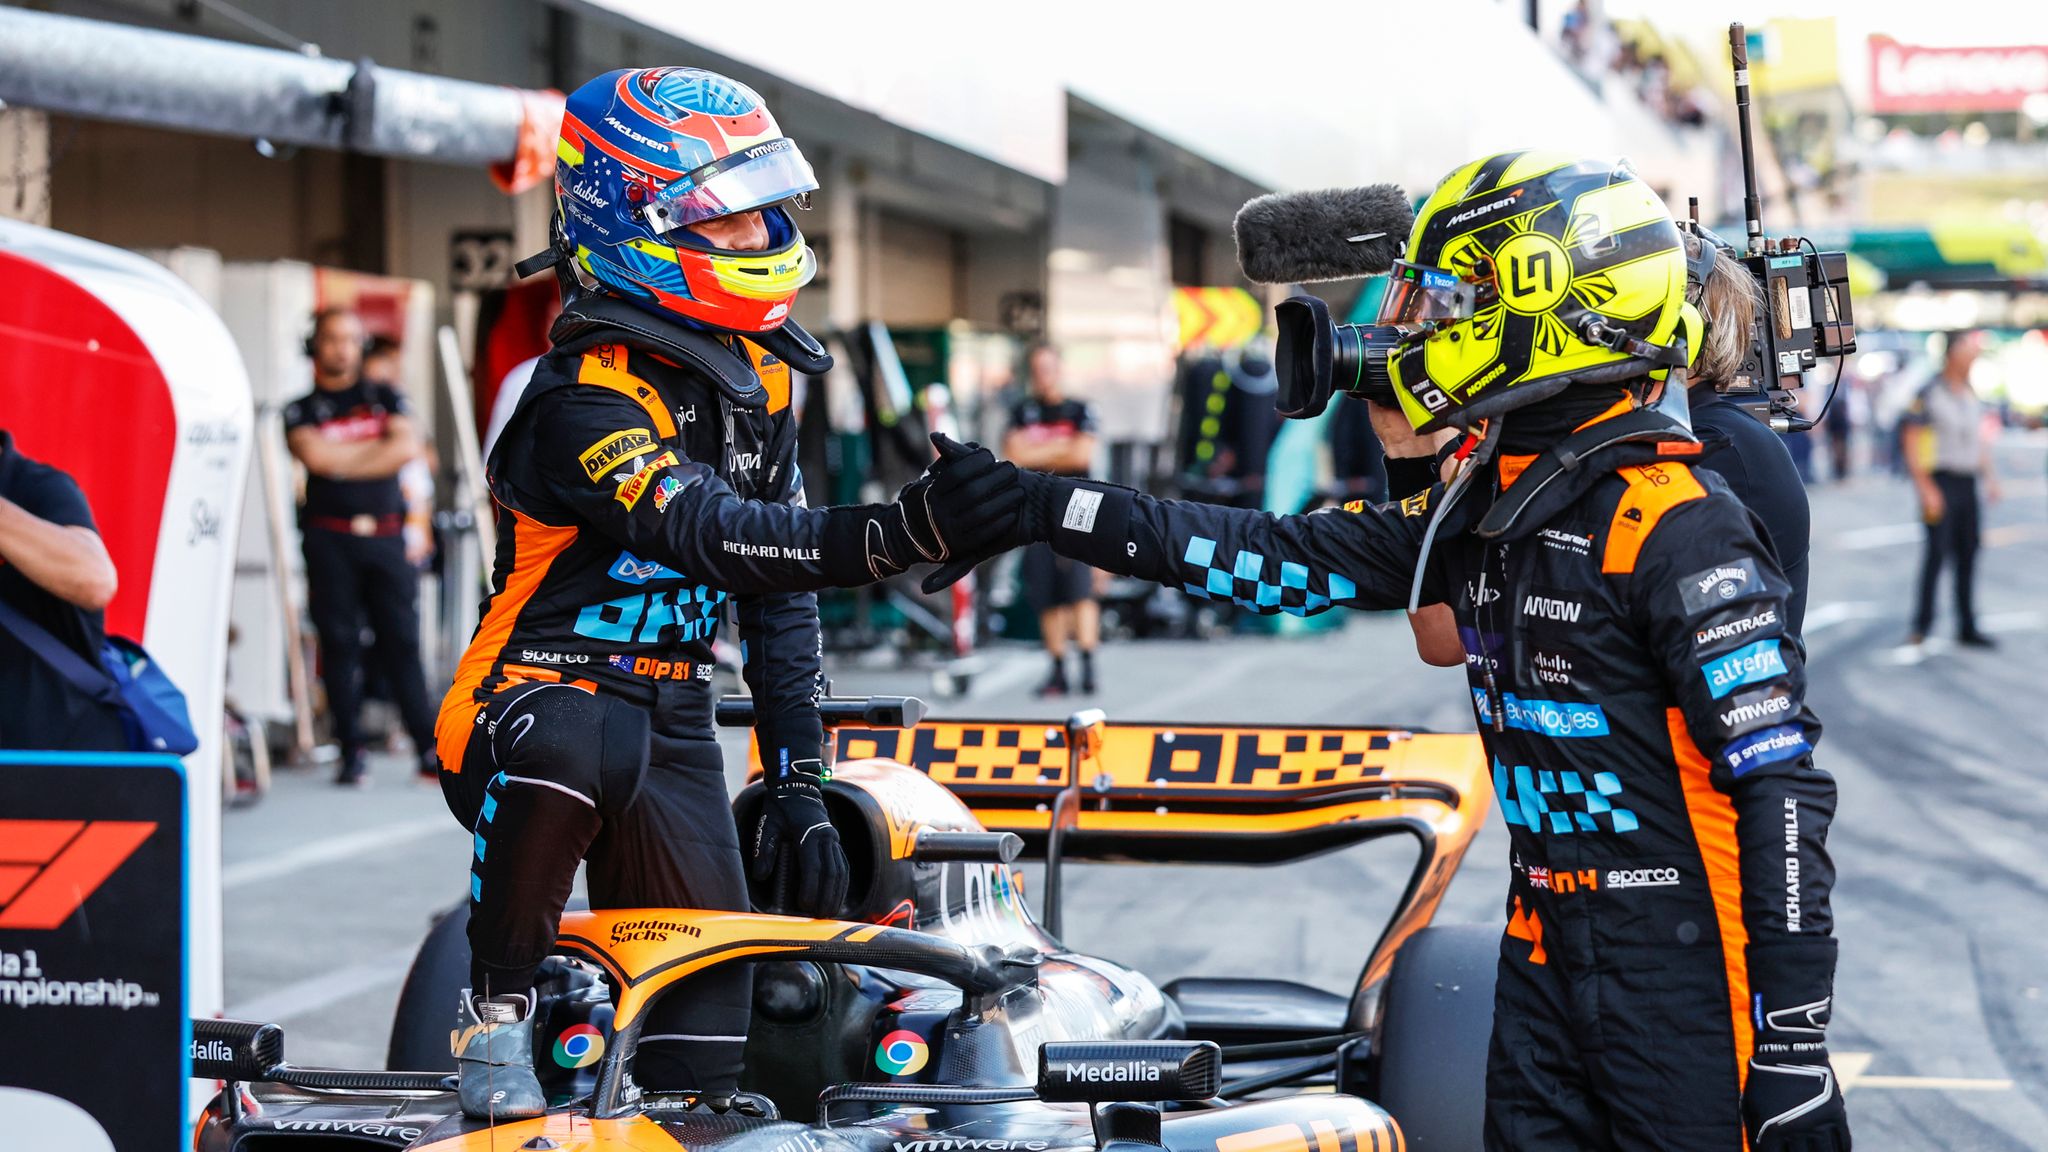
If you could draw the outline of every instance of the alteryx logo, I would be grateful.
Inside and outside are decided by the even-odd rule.
[[[639,585],[655,579],[680,579],[683,575],[657,562],[641,560],[629,552],[622,552],[607,573],[614,579],[631,584]]]
[[[1786,674],[1787,670],[1782,658],[1779,639],[1773,639],[1757,642],[1699,666],[1713,698],[1720,699],[1736,688]]]

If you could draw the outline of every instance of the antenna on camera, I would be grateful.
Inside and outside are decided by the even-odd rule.
[[[1734,75],[1742,168],[1744,183],[1744,208],[1747,231],[1747,256],[1759,256],[1765,254],[1766,246],[1761,218],[1761,206],[1755,164],[1752,129],[1746,31],[1743,23],[1735,22],[1729,25],[1729,39]]]

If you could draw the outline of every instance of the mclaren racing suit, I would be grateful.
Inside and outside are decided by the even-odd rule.
[[[1698,445],[1677,439],[1654,413],[1634,413],[1591,425],[1557,452],[1488,465],[1446,509],[1423,574],[1423,602],[1451,603],[1467,656],[1469,686],[1514,856],[1488,1075],[1488,1147],[1522,1149],[1743,1149],[1742,1089],[1759,1020],[1785,1025],[1815,1051],[1832,989],[1831,864],[1823,843],[1836,800],[1833,780],[1810,761],[1821,727],[1803,703],[1803,648],[1784,625],[1787,584],[1751,517],[1716,475],[1687,466]],[[1163,500],[1082,481],[1050,481],[1053,546],[1076,559],[1266,613],[1405,607],[1442,484],[1400,503],[1287,517]]]
[[[570,303],[488,465],[499,525],[493,591],[443,704],[437,731],[444,791],[458,819],[474,832],[470,930],[477,990],[523,991],[550,949],[578,862],[586,858],[592,906],[748,909],[748,892],[713,725],[713,640],[729,599],[737,617],[764,755],[818,758],[819,630],[813,589],[875,579],[861,545],[866,522],[841,510],[805,509],[789,400],[790,361],[819,372],[830,359],[786,330],[758,343],[686,329],[615,301],[588,296]],[[750,1008],[748,968],[730,965],[659,1007],[639,1059],[643,1084],[729,1090],[736,1076]]]

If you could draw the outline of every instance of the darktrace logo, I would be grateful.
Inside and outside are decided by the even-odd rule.
[[[1697,630],[1695,636],[1696,647],[1705,647],[1720,641],[1744,636],[1761,629],[1773,627],[1780,622],[1775,608],[1768,608],[1759,613],[1723,623],[1707,626]]]
[[[0,845],[5,845],[6,872],[15,873],[0,891],[13,891],[0,910],[0,929],[49,930],[58,928],[157,830],[156,822],[0,819]]]

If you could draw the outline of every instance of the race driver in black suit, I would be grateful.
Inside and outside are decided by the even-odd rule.
[[[995,479],[993,456],[972,451],[943,482],[913,481],[892,505],[806,509],[790,402],[791,367],[816,375],[831,365],[819,345],[786,317],[816,266],[788,208],[816,186],[808,164],[748,87],[701,69],[647,69],[606,73],[569,96],[557,156],[557,243],[548,255],[566,291],[551,342],[488,461],[499,532],[491,595],[438,719],[443,794],[472,835],[469,936],[473,968],[454,1037],[464,1111],[482,1119],[538,1115],[546,1105],[532,1068],[534,981],[583,860],[592,906],[748,910],[748,888],[713,724],[712,641],[729,603],[738,621],[768,792],[761,819],[748,835],[753,877],[792,891],[796,913],[835,916],[844,900],[848,866],[822,802],[819,627],[813,589],[869,583],[948,556],[953,543],[932,532],[934,519],[971,509],[998,511],[1021,495],[988,492],[972,478]],[[633,1074],[642,1087],[729,1099],[736,1087],[751,1007],[749,968],[733,964],[694,979],[688,993],[664,998],[643,1032]]]
[[[1685,364],[1701,323],[1685,297],[1686,257],[1668,210],[1625,164],[1510,152],[1453,171],[1420,209],[1379,319],[1406,331],[1389,364],[1398,401],[1421,432],[1453,425],[1479,434],[1463,473],[1399,503],[1288,516],[1170,501],[1083,479],[1017,472],[1027,509],[1004,543],[1048,540],[1061,555],[1269,613],[1449,603],[1465,650],[1472,701],[1514,853],[1487,1077],[1486,1147],[1501,1150],[1672,1150],[1834,1152],[1850,1148],[1845,1108],[1825,1051],[1835,965],[1826,834],[1835,806],[1835,782],[1811,761],[1821,726],[1804,704],[1803,646],[1787,625],[1789,586],[1751,515],[1715,474],[1689,466],[1701,449],[1678,422],[1646,404],[1658,375]]]

